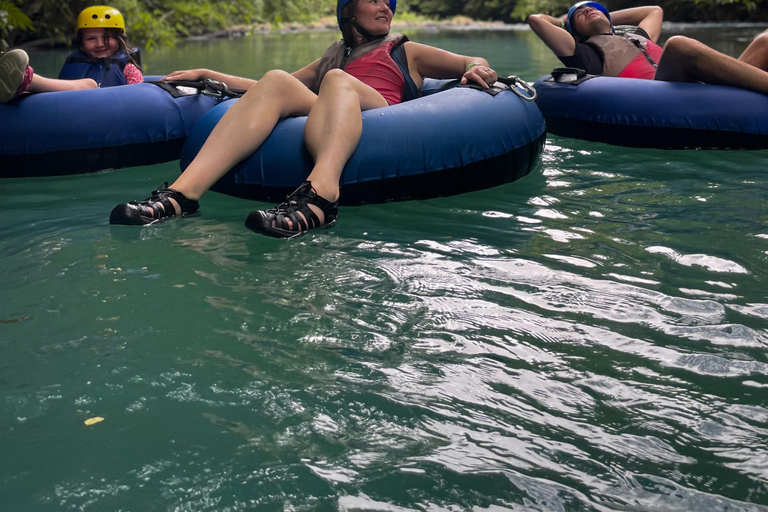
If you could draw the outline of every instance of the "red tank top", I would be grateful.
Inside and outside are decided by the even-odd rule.
[[[645,79],[652,80],[655,75],[656,69],[648,60],[644,54],[641,52],[636,55],[624,69],[619,73],[618,77]],[[657,64],[662,54],[662,48],[657,44],[652,41],[648,40],[646,46],[646,52]]]
[[[393,41],[387,44],[383,45],[359,58],[355,59],[346,66],[345,71],[349,74],[378,91],[391,106],[402,102],[405,84],[405,78],[401,70],[392,58],[390,54],[397,41]]]

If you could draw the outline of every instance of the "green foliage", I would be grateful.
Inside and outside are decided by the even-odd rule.
[[[704,20],[715,21],[765,21],[768,17],[768,2],[764,0],[685,0],[676,2],[666,2],[662,5],[665,11],[665,18],[688,22]]]
[[[9,28],[11,27],[26,31],[33,29],[33,24],[27,15],[17,6],[9,0],[3,0],[0,4],[0,14],[4,28]]]
[[[0,50],[5,50],[9,47],[7,40],[12,31],[19,31],[26,32],[34,30],[34,26],[31,20],[19,7],[9,0],[4,0],[0,2],[0,38]]]
[[[17,6],[34,26],[28,30],[11,30],[3,40],[9,45],[32,38],[47,38],[53,41],[61,43],[68,41],[71,35],[76,16],[80,9],[85,6],[85,2],[62,2],[58,0],[34,0],[30,2],[22,0],[7,0]],[[75,14],[72,13],[75,8]]]
[[[516,5],[510,16],[514,20],[525,21],[530,14],[543,13],[558,16],[567,11],[574,2],[566,0],[520,0]]]
[[[480,20],[501,20],[506,22],[523,21],[530,14],[542,12],[561,12],[573,3],[566,0],[408,0],[408,8],[423,15],[444,18],[461,15]]]
[[[277,26],[286,23],[308,24],[324,16],[335,17],[335,0],[103,0],[121,11],[125,17],[128,36],[134,45],[145,46],[150,50],[161,45],[172,45],[180,38],[216,32],[236,26],[248,26],[255,23]],[[96,0],[0,0],[0,48],[6,48],[34,39],[47,39],[52,44],[67,44],[72,40],[77,14],[84,8],[94,4]],[[403,19],[448,18],[456,16],[464,16],[480,20],[525,21],[528,15],[541,12],[558,15],[567,10],[573,0],[401,0],[398,6],[398,18]],[[666,21],[768,21],[768,0],[661,0],[657,3],[664,8]],[[652,3],[639,0],[603,0],[612,10]]]
[[[664,16],[666,21],[692,22],[701,21],[724,22],[747,21],[768,21],[768,0],[663,0],[655,2],[664,9]],[[619,9],[647,4],[649,2],[639,2],[635,0],[605,0],[610,9]]]
[[[445,18],[457,15],[463,15],[482,20],[488,19],[501,20],[506,22],[523,21],[531,14],[538,13],[563,14],[576,0],[407,0],[408,8],[422,15],[430,17]],[[763,21],[768,20],[768,0],[656,0],[602,0],[612,10],[656,3],[662,6],[665,12],[665,19],[669,21]]]
[[[146,2],[139,0],[109,0],[109,5],[120,10],[124,17],[126,24],[126,32],[132,44],[146,47],[149,51],[158,46],[175,44],[178,37],[177,31],[173,25],[173,20],[169,19],[173,14],[173,9],[162,2]]]
[[[422,15],[433,16],[440,18],[444,18],[456,15],[462,14],[464,4],[464,0],[408,0],[408,9]]]
[[[126,31],[133,44],[145,46],[150,50],[157,46],[174,44],[179,38],[216,32],[235,26],[249,25],[253,23],[269,23],[276,26],[285,23],[309,23],[323,16],[332,15],[335,11],[336,0],[205,0],[200,2],[193,0],[105,0],[104,3],[119,9],[126,19]],[[84,8],[94,4],[94,0],[0,0],[0,33],[6,46],[19,44],[32,39],[46,38],[53,44],[67,44],[73,38],[77,14]]]

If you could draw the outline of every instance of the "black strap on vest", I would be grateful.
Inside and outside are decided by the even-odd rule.
[[[344,53],[344,55],[341,62],[340,67],[341,70],[345,70],[352,52],[354,49],[350,47],[345,46]]]
[[[640,41],[637,40],[632,38],[626,38],[628,39],[639,49],[648,61],[654,68],[658,68],[657,64],[652,58],[643,46]]]
[[[405,83],[403,102],[412,100],[420,97],[421,95],[420,90],[413,81],[410,72],[406,52],[403,44],[409,40],[405,35],[402,40],[395,46],[390,54],[392,58],[404,75]]]
[[[376,36],[373,35],[357,23],[357,18],[354,16],[349,18],[345,18],[341,20],[342,22],[347,21],[365,38],[371,41],[382,39],[388,35],[388,33],[382,35]]]

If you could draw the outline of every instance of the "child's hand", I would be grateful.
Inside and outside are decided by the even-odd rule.
[[[166,81],[199,81],[205,79],[209,73],[209,71],[205,69],[195,69],[193,70],[183,70],[175,71],[162,78],[161,80]]]

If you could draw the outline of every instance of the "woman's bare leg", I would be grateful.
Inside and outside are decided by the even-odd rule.
[[[387,106],[386,100],[374,89],[341,70],[332,70],[325,75],[317,99],[309,114],[305,128],[305,144],[315,161],[315,165],[308,178],[318,195],[332,202],[339,198],[339,180],[344,167],[357,146],[362,133],[362,111]],[[310,206],[322,221],[322,212],[311,204]]]
[[[768,72],[742,61],[723,54],[695,40],[682,36],[674,36],[666,42],[654,79],[666,81],[689,82],[698,82],[739,87],[768,95]]]
[[[233,105],[216,125],[197,155],[184,172],[169,189],[163,188],[146,201],[123,203],[115,207],[110,215],[110,224],[150,224],[169,217],[195,213],[198,208],[197,200],[217,181],[241,160],[256,150],[266,139],[281,118],[293,115],[305,115],[309,112],[317,97],[300,81],[284,71],[270,71]]]
[[[280,119],[293,115],[307,115],[318,97],[291,74],[277,70],[268,73],[228,110],[216,126],[193,161],[171,187],[184,194],[187,198],[197,200],[214,184],[236,164],[254,151],[264,142]]]
[[[87,78],[74,80],[54,79],[44,77],[37,74],[34,74],[28,90],[32,93],[49,92],[55,92],[79,90],[92,89],[98,88],[97,84],[93,79]]]
[[[756,37],[739,58],[740,61],[745,62],[749,64],[765,71],[768,71],[768,31],[766,31]]]

